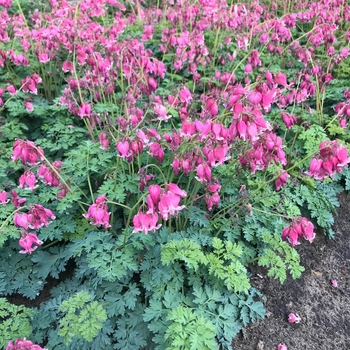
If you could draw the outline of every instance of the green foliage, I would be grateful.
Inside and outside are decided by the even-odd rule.
[[[310,213],[311,218],[315,218],[317,223],[328,235],[333,236],[334,233],[331,227],[334,222],[333,213],[335,213],[334,205],[332,203],[332,200],[334,204],[334,196],[338,193],[335,186],[331,192],[328,188],[328,195],[323,191],[327,191],[327,187],[323,186],[319,186],[317,191],[311,190],[308,186],[304,185],[299,186],[294,188],[293,200],[301,207],[305,206]]]
[[[302,142],[303,148],[306,154],[309,155],[313,154],[319,150],[319,147],[320,143],[328,139],[327,135],[322,127],[318,125],[314,124],[307,129],[303,130],[300,134],[298,138]]]
[[[239,259],[243,252],[242,247],[229,241],[225,241],[225,244],[220,238],[214,238],[212,244],[213,248],[213,252],[207,255],[207,257],[209,264],[209,274],[213,275],[223,282],[229,290],[233,290],[236,292],[243,292],[247,293],[250,287],[250,284],[246,269]]]
[[[61,115],[54,111],[52,119],[48,119],[41,127],[41,135],[36,139],[36,143],[40,146],[44,146],[50,152],[49,155],[62,157],[62,153],[74,148],[78,147],[81,142],[85,139],[85,129],[78,125],[76,121],[71,117]],[[46,137],[39,137],[44,135]],[[47,108],[46,111],[47,114]]]
[[[63,301],[59,308],[59,310],[65,314],[59,321],[59,325],[60,329],[58,335],[64,337],[65,343],[69,343],[74,336],[86,339],[89,343],[97,336],[99,331],[103,326],[103,322],[107,320],[107,314],[103,307],[96,301],[90,301],[91,297],[88,293],[82,291],[77,293],[66,301]]]
[[[123,243],[122,238],[118,240],[114,239],[107,231],[92,231],[75,245],[75,253],[80,255],[82,251],[86,252],[87,259],[89,267],[97,271],[99,277],[108,281],[114,281],[123,277],[129,274],[133,271],[136,271],[138,267],[136,258],[135,257],[135,250],[131,245],[127,245],[124,249],[121,249]]]
[[[261,237],[264,243],[266,243],[266,248],[264,248],[261,256],[259,256],[258,262],[259,266],[264,266],[269,268],[268,276],[273,277],[277,279],[282,283],[284,282],[287,276],[287,269],[289,270],[293,279],[299,278],[301,274],[305,269],[300,264],[300,258],[296,250],[293,248],[286,242],[281,241],[281,239],[275,235],[265,232]]]
[[[333,68],[320,46],[312,51],[310,47],[312,40],[303,34],[313,29],[314,23],[299,23],[291,31],[293,40],[316,58],[306,64],[294,56],[296,44],[280,42],[282,52],[276,55],[260,42],[259,23],[257,35],[251,36],[251,26],[239,28],[240,36],[232,40],[227,31],[205,19],[204,43],[196,36],[195,57],[185,44],[179,51],[182,34],[193,44],[193,20],[188,24],[174,6],[174,22],[161,15],[151,39],[138,41],[146,28],[142,17],[153,4],[150,0],[134,6],[127,1],[125,11],[110,5],[105,14],[80,21],[80,15],[89,16],[89,11],[75,11],[71,36],[95,30],[96,39],[100,31],[109,35],[116,46],[108,44],[108,37],[90,42],[76,50],[73,43],[58,44],[48,64],[38,63],[37,48],[28,50],[29,66],[16,65],[10,57],[0,71],[0,87],[5,89],[1,96],[6,105],[0,107],[0,192],[15,189],[27,204],[20,210],[26,214],[32,204],[41,204],[54,212],[57,219],[35,231],[45,243],[29,255],[19,254],[18,242],[22,229],[15,227],[12,215],[15,208],[10,202],[0,208],[0,290],[1,296],[19,294],[32,300],[37,298],[50,279],[56,279],[57,285],[50,290],[52,298],[34,310],[12,305],[0,297],[1,338],[5,347],[8,340],[26,336],[52,350],[230,349],[232,340],[243,327],[265,316],[262,294],[250,286],[248,265],[255,262],[268,268],[268,275],[283,283],[289,274],[297,279],[304,269],[295,249],[281,239],[281,231],[295,216],[309,217],[330,236],[338,194],[350,188],[350,169],[321,183],[305,175],[314,154],[318,154],[320,141],[338,138],[345,143],[350,141],[349,131],[340,127],[333,108],[343,97],[349,71],[349,58]],[[58,188],[46,186],[39,180],[39,186],[33,191],[17,189],[19,178],[27,169],[37,174],[39,165],[10,162],[15,138],[32,140],[44,149],[47,161],[62,160],[59,180],[69,192],[57,201]],[[187,192],[179,205],[187,206],[180,211],[170,207],[171,220],[165,220],[158,207],[156,224],[162,227],[145,235],[133,232],[133,219],[138,212],[150,212],[148,185],[159,184],[163,198],[171,182]],[[22,13],[29,28],[40,18],[34,29],[55,23],[54,13],[39,15],[33,22],[31,16],[36,7],[50,12],[48,3],[17,0],[7,12],[11,15]],[[174,160],[195,167],[210,161],[207,154],[220,158],[220,145],[228,143],[227,158],[218,166],[211,166],[212,181],[203,184],[195,178],[195,171],[175,171]],[[5,88],[10,84],[20,87],[22,79],[37,72],[43,80],[37,94],[20,91],[13,97]],[[212,129],[202,141],[194,135],[183,137],[185,113],[191,123],[211,121]],[[320,86],[325,76],[309,74],[307,81],[309,96],[297,95],[304,75],[315,64],[336,77],[329,85]],[[108,215],[111,228],[83,217],[94,202],[93,210],[96,215],[96,197],[107,195],[108,202],[99,208],[98,216]],[[282,139],[287,162],[282,165],[270,140],[270,150],[259,161],[260,143],[263,149],[268,146],[267,139],[279,135]],[[289,130],[281,118],[280,98],[295,93],[296,100],[282,108],[299,119]],[[9,28],[10,42],[4,41],[2,50],[22,53],[23,47],[16,34]],[[249,96],[254,90],[276,96],[271,108],[262,105],[270,98],[267,94],[254,108]],[[257,51],[262,62],[249,75],[243,71],[252,49]],[[288,88],[266,83],[266,70],[272,72],[274,80],[279,72],[286,73]],[[232,112],[249,127],[247,137],[235,137],[237,126],[232,124]],[[209,210],[206,201],[213,193],[210,185],[218,184],[219,203]],[[152,142],[158,142],[164,151],[164,161],[158,161],[149,150]],[[277,191],[275,181],[279,173],[285,169],[289,175],[288,184]],[[165,106],[169,121],[158,120],[154,106],[161,102]],[[253,119],[260,114],[273,128],[258,128],[255,133]],[[208,115],[207,97],[218,101],[218,115]],[[77,114],[83,103],[91,104],[92,115],[79,118]],[[178,92],[186,85],[193,98],[184,104]],[[85,64],[77,63],[77,52],[86,48],[89,61]],[[233,106],[228,107],[226,100],[234,97],[236,88],[245,90]],[[62,61],[74,62],[75,73],[62,72]],[[103,131],[110,142],[108,150],[101,150],[99,139]],[[128,155],[123,157],[116,144],[127,141]],[[112,81],[102,71],[106,62],[110,63]],[[35,109],[29,113],[24,107],[23,101],[32,101]],[[237,40],[248,37],[247,50],[242,50]],[[345,43],[340,27],[336,50]],[[276,157],[262,170],[262,161],[270,155]],[[207,11],[200,10],[193,19],[201,22]],[[178,69],[174,65],[182,49],[182,67]],[[165,78],[157,76],[162,67],[156,58],[165,65]],[[93,59],[98,52],[102,60],[94,68]],[[227,72],[235,72],[230,82],[224,82]],[[172,27],[177,30],[169,41],[165,40]],[[161,0],[155,13],[165,13]],[[169,95],[180,97],[178,102],[170,103]],[[76,23],[89,23],[83,28],[75,27]],[[273,16],[286,14],[277,9]],[[78,90],[73,83],[81,78]],[[140,131],[145,133],[145,139],[138,135]]]
[[[169,350],[174,349],[192,350],[199,349],[208,350],[217,348],[217,344],[215,340],[216,330],[215,326],[209,321],[204,318],[195,314],[192,309],[184,307],[179,305],[178,307],[171,311],[168,315],[167,320],[172,322],[168,327],[164,338],[169,341],[170,345],[165,349]]]
[[[209,225],[209,221],[207,217],[206,216],[206,212],[195,206],[192,206],[190,209],[189,216],[189,220],[192,225],[200,227],[208,227]]]
[[[31,335],[32,331],[31,320],[35,312],[31,309],[21,306],[14,305],[10,303],[4,298],[0,298],[0,317],[1,321],[0,326],[0,347],[4,349],[7,345],[9,340],[15,341],[19,338],[28,337]]]
[[[206,257],[203,253],[199,244],[188,239],[184,238],[183,240],[179,241],[173,240],[169,242],[162,247],[161,260],[162,264],[166,265],[177,260],[184,261],[187,268],[190,269],[198,270],[199,264],[207,265],[208,261]]]

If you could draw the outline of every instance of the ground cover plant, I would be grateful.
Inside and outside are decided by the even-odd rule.
[[[350,6],[344,1],[235,3],[228,1],[148,1],[85,0],[75,3],[54,0],[37,8],[27,1],[0,0],[0,138],[0,205],[1,307],[0,346],[9,349],[41,348],[56,349],[229,349],[236,334],[249,323],[264,317],[263,295],[250,285],[248,266],[253,263],[268,267],[269,275],[283,282],[287,278],[297,278],[302,274],[296,245],[312,243],[316,226],[331,238],[334,209],[338,204],[336,195],[349,188],[348,155],[350,92],[347,88]],[[36,300],[49,278],[60,279],[65,270],[68,277],[50,290],[51,298],[37,307],[10,304],[6,298],[18,293],[29,300]]]

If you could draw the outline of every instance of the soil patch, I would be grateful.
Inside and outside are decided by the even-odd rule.
[[[267,277],[267,269],[259,267],[252,267],[252,284],[265,295],[264,303],[267,311],[266,318],[245,328],[232,342],[232,350],[276,350],[279,343],[286,344],[289,350],[350,350],[350,344],[350,197],[344,193],[339,198],[340,204],[333,228],[335,232],[335,239],[330,239],[319,233],[312,244],[304,241],[296,248],[301,256],[301,264],[306,268],[301,278],[295,281],[289,276],[283,285],[271,278]],[[297,324],[288,323],[288,313],[298,314],[301,318],[301,322]],[[330,282],[334,279],[338,282],[338,288],[334,287]]]

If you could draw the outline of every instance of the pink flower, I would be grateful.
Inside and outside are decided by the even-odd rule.
[[[336,280],[334,278],[332,281],[331,279],[331,283],[336,289],[338,286],[338,284]]]
[[[144,41],[146,41],[152,39],[153,34],[154,30],[154,27],[150,25],[145,25],[144,28],[144,32],[141,39]]]
[[[328,176],[333,177],[336,172],[341,172],[343,167],[347,167],[347,165],[350,161],[347,150],[344,146],[339,144],[336,140],[332,141],[332,142],[328,140],[321,143],[319,147],[319,157],[313,158],[310,164],[310,171],[305,173],[318,180],[322,181]]]
[[[12,0],[0,0],[0,6],[2,6],[6,8],[10,8],[12,5]],[[6,350],[8,350],[7,348]]]
[[[253,69],[252,70],[252,65],[248,63],[247,65],[246,63],[245,70],[245,74],[249,74],[252,73]]]
[[[281,86],[287,87],[287,78],[285,74],[281,72],[279,72],[275,75],[274,80],[274,82],[278,85],[283,85]]]
[[[262,98],[262,94],[260,92],[256,91],[251,91],[248,96],[248,100],[255,106],[259,104]]]
[[[109,146],[109,141],[106,136],[106,133],[105,132],[101,132],[99,136],[99,141],[101,146],[99,147],[103,150],[107,150]]]
[[[237,130],[238,134],[241,139],[246,140],[247,138],[247,126],[245,122],[241,120],[237,123]]]
[[[1,193],[0,191],[0,203],[3,205],[5,205],[9,202],[9,198],[7,201],[7,193],[6,191],[2,191]]]
[[[43,242],[42,241],[38,239],[37,235],[33,233],[23,232],[22,231],[22,236],[19,241],[19,245],[25,250],[22,250],[18,253],[25,254],[31,254],[38,246],[43,244]],[[23,349],[23,347],[19,348],[22,349]]]
[[[227,145],[218,145],[211,151],[207,154],[207,157],[210,163],[210,166],[214,166],[223,165],[226,160],[230,159],[230,156],[226,156],[228,152],[229,148]]]
[[[172,193],[181,197],[181,198],[185,198],[187,195],[186,191],[182,190],[178,187],[178,185],[171,183],[170,182],[167,186],[168,191]]]
[[[74,67],[72,63],[67,61],[64,61],[62,66],[62,70],[66,73],[70,71],[72,74],[74,71]]]
[[[167,111],[165,107],[162,105],[157,103],[154,107],[154,112],[157,116],[157,119],[161,121],[166,121],[171,118],[171,115],[167,115]]]
[[[189,90],[187,89],[189,88],[184,87],[183,89],[179,91],[179,98],[182,103],[188,103],[192,100],[192,96]]]
[[[187,207],[184,205],[179,206],[180,201],[181,197],[169,191],[162,197],[158,205],[158,209],[164,221],[169,219],[169,215],[176,216],[177,216],[178,212],[183,209]]]
[[[155,142],[151,142],[153,143],[150,146],[150,150],[148,153],[152,156],[160,163],[162,163],[164,156],[164,151],[159,143]]]
[[[89,117],[91,114],[92,109],[91,104],[86,103],[82,103],[80,107],[79,106],[78,114],[81,118],[85,117]]]
[[[118,156],[125,160],[127,158],[131,156],[132,154],[132,152],[130,150],[130,146],[128,141],[120,141],[117,145],[116,147],[119,153],[119,155]]]
[[[311,244],[315,237],[314,226],[312,223],[313,222],[308,221],[307,218],[303,217],[301,220],[301,225],[304,239],[308,240]]]
[[[62,163],[61,161],[56,161],[51,165],[53,165],[56,170],[57,171],[55,172],[53,171],[54,170],[43,165],[40,166],[37,173],[39,178],[42,178],[44,183],[50,186],[58,187],[60,184],[58,176],[56,173],[57,172],[59,172],[59,168],[61,167]]]
[[[26,185],[27,187],[28,185],[28,189],[32,191],[39,186],[36,185],[35,187],[35,185],[37,181],[35,175],[30,171],[26,171],[19,179],[19,188],[24,189]]]
[[[216,100],[212,98],[207,98],[205,102],[206,104],[206,109],[212,117],[214,117],[218,115],[218,104],[217,100]]]
[[[29,221],[28,220],[28,214],[24,213],[16,213],[14,216],[14,222],[15,226],[25,228],[23,229],[28,230]]]
[[[7,350],[48,350],[45,348],[43,348],[36,344],[34,344],[30,341],[25,338],[23,338],[23,340],[19,338],[16,341],[14,345],[12,341],[9,341],[7,346],[6,349]]]
[[[156,213],[147,213],[139,212],[133,219],[134,230],[133,231],[134,233],[138,232],[142,232],[147,235],[148,231],[150,231],[154,232],[161,227],[161,223],[157,225],[158,221],[158,214]]]
[[[151,196],[152,200],[156,203],[158,203],[160,199],[161,189],[162,188],[158,185],[150,185],[148,188],[149,195]]]
[[[314,226],[307,218],[302,217],[298,216],[300,217],[295,218],[289,227],[287,227],[283,229],[282,236],[282,240],[288,240],[292,246],[294,246],[300,244],[299,240],[302,236],[311,243],[315,237]]]
[[[108,201],[106,195],[101,195],[103,196],[100,196],[96,199],[95,204],[91,205],[88,210],[88,213],[83,215],[87,220],[91,220],[89,224],[95,225],[98,227],[102,225],[105,228],[111,227],[110,223],[109,225],[110,212],[108,212],[108,207],[106,203]]]
[[[46,227],[56,218],[52,211],[38,204],[34,204],[30,209],[28,213],[28,218],[29,226],[31,229],[35,229],[37,230],[44,226]]]
[[[15,190],[11,190],[10,193],[12,197],[11,201],[14,206],[18,209],[22,204],[26,202],[27,199],[25,198],[19,198],[17,192]]]
[[[196,132],[196,125],[186,120],[182,122],[182,128],[181,126],[180,136],[184,136],[188,141]]]
[[[42,160],[44,160],[44,151],[33,142],[29,140],[25,141],[21,139],[16,139],[16,140],[13,147],[13,154],[11,158],[14,162],[18,160],[19,159],[21,159],[23,164],[36,165],[39,157]]]
[[[63,184],[60,184],[58,193],[57,194],[57,200],[60,200],[66,196],[66,195],[69,191],[67,187]]]
[[[288,350],[287,346],[284,344],[278,344],[277,349],[280,350]]]
[[[14,86],[13,85],[9,85],[7,88],[7,91],[12,95],[16,95],[17,93],[17,92]]]
[[[288,317],[288,321],[291,323],[298,323],[302,320],[301,319],[298,315],[291,313],[290,313]]]
[[[205,197],[206,202],[208,210],[211,211],[213,206],[218,206],[220,202],[220,196],[217,191],[211,195],[206,194]]]
[[[42,53],[38,55],[39,62],[42,63],[46,63],[50,61],[50,57],[49,57],[48,53]]]
[[[288,129],[291,129],[296,122],[297,120],[295,116],[291,114],[286,112],[282,112],[281,115],[283,121]]]
[[[287,179],[291,177],[290,176],[287,172],[283,172],[281,176],[280,174],[280,177],[275,180],[275,182],[276,190],[279,191],[281,187],[282,186],[286,186],[287,184]]]
[[[34,108],[33,103],[29,102],[24,102],[24,106],[26,110],[30,113],[32,112]]]
[[[197,165],[196,171],[198,176],[195,177],[196,179],[202,183],[209,182],[211,182],[212,178],[212,174],[211,169],[209,165],[205,163],[204,163]]]

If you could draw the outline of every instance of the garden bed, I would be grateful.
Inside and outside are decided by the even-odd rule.
[[[264,305],[267,311],[267,317],[249,326],[234,339],[232,345],[232,350],[276,350],[276,344],[285,343],[292,350],[321,350],[350,349],[350,251],[349,247],[350,227],[350,206],[349,195],[344,193],[339,198],[340,204],[334,225],[335,239],[329,239],[321,233],[317,235],[312,245],[300,246],[298,250],[301,255],[301,264],[305,267],[305,271],[300,279],[296,280],[289,279],[282,285],[275,280],[266,276],[266,270],[259,267],[251,267],[253,285],[261,291],[265,297]],[[289,313],[298,314],[301,318],[301,322],[292,324],[287,321]],[[330,281],[337,280],[338,288],[334,287]]]
[[[348,81],[350,69],[350,6],[345,0],[299,1],[252,1],[245,3],[217,0],[161,0],[157,1],[99,0],[32,2],[24,0],[0,0],[0,288],[0,349],[23,350],[37,343],[35,349],[64,350],[149,350],[212,350],[236,348],[288,348],[346,347],[348,261],[345,226],[333,221],[341,197],[344,212],[345,192],[350,190],[349,149],[350,92]]]

